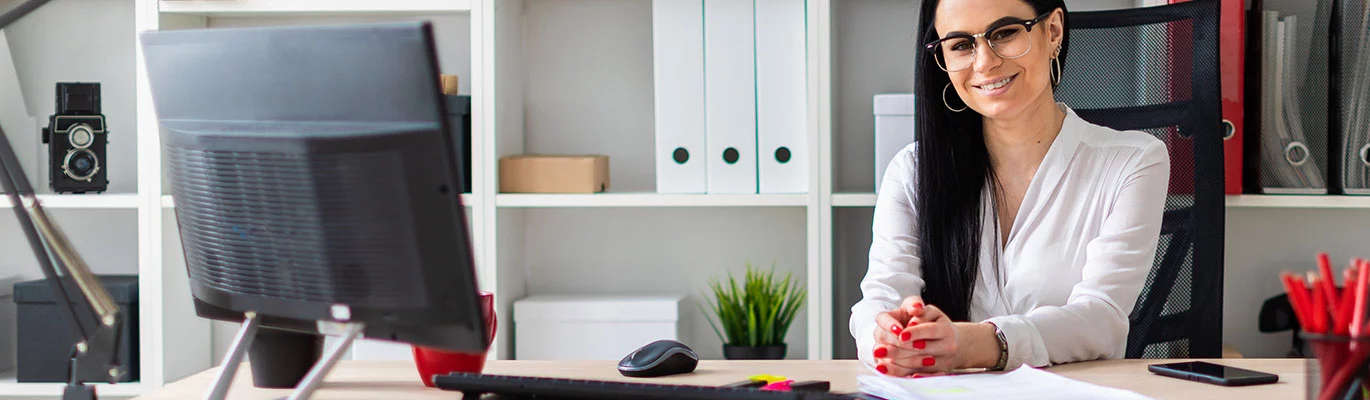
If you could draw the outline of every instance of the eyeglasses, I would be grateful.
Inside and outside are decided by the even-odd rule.
[[[944,71],[953,72],[963,70],[971,66],[975,61],[978,39],[984,37],[992,51],[1001,58],[1012,59],[1024,56],[1031,49],[1031,40],[1027,37],[1032,28],[1053,12],[1047,12],[1031,20],[1023,21],[1012,21],[992,27],[984,33],[973,35],[958,33],[926,44],[925,49],[932,52],[938,66]]]

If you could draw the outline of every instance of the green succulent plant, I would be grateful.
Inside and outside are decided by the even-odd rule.
[[[769,272],[756,269],[749,262],[743,282],[738,282],[729,271],[727,282],[721,282],[716,278],[711,278],[709,285],[712,293],[702,293],[711,310],[705,311],[706,317],[711,314],[718,319],[718,324],[711,318],[707,318],[711,326],[724,344],[734,346],[748,346],[757,347],[783,344],[787,331],[807,297],[807,289],[797,280],[793,280],[789,272],[781,281],[776,279],[773,265]]]

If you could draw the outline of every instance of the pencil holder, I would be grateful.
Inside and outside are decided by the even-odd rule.
[[[1300,335],[1305,341],[1305,346],[1311,349],[1314,356],[1308,368],[1306,398],[1319,400],[1364,399],[1370,398],[1370,340],[1370,336],[1364,335],[1355,337],[1340,335],[1331,335],[1301,331]]]

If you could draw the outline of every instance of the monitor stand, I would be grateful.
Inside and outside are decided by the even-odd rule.
[[[232,343],[228,353],[209,393],[206,398],[210,400],[224,400],[239,368],[251,345],[260,324],[259,316],[254,312],[247,312],[241,328]],[[338,323],[343,329],[340,341],[332,348],[328,350],[303,379],[287,399],[291,400],[308,399],[322,383],[325,377],[337,363],[356,337],[360,335],[364,328],[364,324],[358,323]]]

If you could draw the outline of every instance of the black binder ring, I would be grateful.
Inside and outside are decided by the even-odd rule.
[[[1223,119],[1222,124],[1224,129],[1223,134],[1223,140],[1226,141],[1232,139],[1235,135],[1235,127],[1233,123],[1227,119]]]
[[[1309,158],[1309,148],[1301,142],[1294,141],[1285,147],[1285,160],[1293,166],[1300,166],[1306,163]],[[1296,150],[1302,150],[1301,155],[1296,154]]]
[[[1359,149],[1359,154],[1360,160],[1365,166],[1370,167],[1370,144],[1368,144]]]

